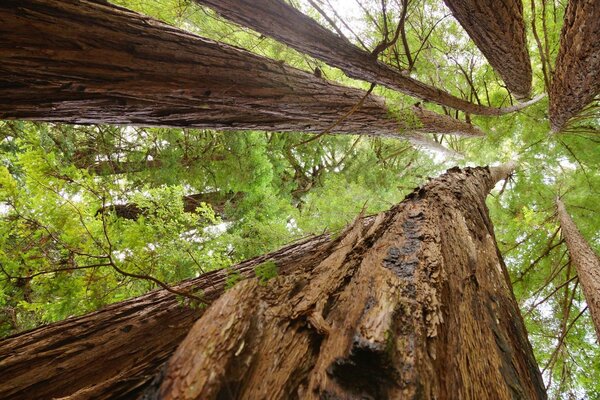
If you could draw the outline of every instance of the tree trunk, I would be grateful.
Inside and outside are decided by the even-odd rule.
[[[532,71],[527,47],[525,29],[523,18],[523,6],[521,0],[444,0],[446,4],[451,10],[454,16],[473,40],[492,66],[501,76],[509,90],[519,99],[530,98],[532,82]]]
[[[342,70],[350,77],[380,84],[415,97],[469,113],[483,115],[500,115],[519,110],[542,98],[538,97],[517,107],[497,108],[481,106],[454,96],[441,89],[433,87],[418,81],[378,61],[369,53],[362,50],[345,39],[338,36],[298,10],[281,0],[194,0],[198,3],[211,7],[226,18],[263,34],[274,38],[299,51],[310,55]],[[507,75],[506,79],[523,86],[523,97],[528,97],[531,86],[531,70],[525,45],[523,21],[520,14],[514,20],[508,19],[513,29],[499,37],[509,45],[519,46],[503,55],[502,65],[496,68]],[[512,74],[508,66],[518,68]],[[515,39],[510,38],[514,33]]]
[[[162,160],[123,161],[118,161],[108,160],[87,162],[88,160],[80,160],[75,160],[74,165],[79,168],[88,170],[92,174],[100,176],[118,175],[122,174],[142,172],[151,169],[157,169],[163,166]]]
[[[378,135],[423,140],[417,135],[402,135],[403,131],[421,132],[438,131],[440,126],[428,127],[426,121],[422,124],[410,109],[394,115],[385,105],[383,99],[359,90],[332,84],[311,74],[251,53],[190,34],[128,10],[106,3],[84,0],[5,0],[0,3],[0,56],[2,60],[0,67],[0,119],[25,119],[82,124],[94,123],[278,131],[324,132]],[[466,135],[473,135],[474,129],[470,124],[464,123]]]
[[[550,103],[549,114],[552,130],[556,132],[560,131],[570,119],[576,115],[600,93],[600,2],[596,0],[570,0],[565,11],[564,23],[561,34],[559,53],[556,60],[555,71],[550,89]]]
[[[265,284],[253,279],[243,281],[219,298],[194,325],[157,380],[162,382],[158,392],[146,393],[147,398],[174,399],[409,399],[546,399],[545,391],[511,287],[507,272],[495,243],[493,229],[485,204],[486,193],[512,168],[456,168],[409,195],[405,201],[388,212],[378,215],[372,225],[357,224],[346,231],[321,262],[298,267],[289,275],[278,277]]]
[[[234,204],[242,198],[244,194],[240,192],[236,193],[224,193],[218,192],[214,192],[200,193],[182,196],[183,208],[184,212],[193,213],[203,203],[209,204],[216,214],[223,216],[227,203]],[[120,218],[132,220],[136,220],[148,210],[135,203],[126,203],[124,204],[116,204],[108,205],[97,210],[96,214],[111,213]]]
[[[182,299],[164,290],[157,290],[136,298],[108,306],[102,310],[42,327],[0,340],[0,399],[47,399],[61,397],[72,399],[134,399],[173,352],[196,320],[205,312],[203,308],[195,309],[182,305]],[[281,274],[286,274],[294,268],[320,262],[331,243],[329,235],[321,235],[283,248],[278,251],[243,262],[232,268],[244,278],[253,276],[255,267],[270,261],[275,262]],[[202,296],[209,304],[223,292],[228,273],[224,270],[205,273],[197,278],[186,281],[174,287],[180,291],[202,291]],[[364,224],[372,223],[372,219],[365,219]]]
[[[565,240],[569,252],[570,258],[577,271],[578,278],[582,288],[595,328],[598,339],[600,343],[600,262],[599,258],[580,233],[561,200],[556,201],[562,234]]]

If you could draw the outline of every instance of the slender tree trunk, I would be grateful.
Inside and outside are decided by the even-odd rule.
[[[254,279],[243,281],[219,298],[196,323],[169,362],[158,393],[148,394],[149,398],[174,399],[358,399],[546,399],[545,391],[510,284],[507,273],[495,243],[493,229],[485,204],[486,195],[496,182],[510,173],[510,168],[454,169],[408,196],[402,204],[377,217],[371,226],[357,224],[349,229],[321,262],[295,269],[292,274],[276,278],[265,285]]]
[[[135,399],[177,347],[194,323],[204,312],[203,308],[195,309],[182,305],[182,299],[164,290],[157,290],[136,298],[111,305],[100,311],[45,326],[0,340],[0,398],[5,400],[14,399],[45,399],[66,397],[70,399]],[[275,262],[281,275],[307,264],[319,263],[331,243],[329,235],[321,235],[283,248],[278,251],[244,262],[232,268],[244,278],[253,276],[255,267],[269,261]],[[174,287],[180,291],[201,291],[203,299],[210,303],[223,292],[228,273],[224,270],[205,273],[197,278],[186,281]],[[365,219],[364,224],[372,223],[372,219]]]
[[[89,160],[75,160],[74,165],[82,169],[86,169],[95,175],[103,176],[142,172],[142,171],[161,168],[163,164],[161,160],[124,161],[114,161],[112,160],[96,161],[89,162]]]
[[[532,71],[527,47],[525,29],[523,17],[523,5],[521,0],[444,0],[456,18],[504,81],[508,89],[519,99],[530,98],[532,83]]]
[[[511,107],[503,109],[481,106],[456,97],[441,89],[433,87],[418,81],[378,61],[370,54],[354,45],[344,38],[338,36],[282,0],[194,0],[198,3],[209,6],[225,17],[237,23],[274,38],[299,51],[310,55],[342,70],[350,77],[380,84],[418,98],[473,114],[488,115],[499,115],[515,111],[529,105],[543,97],[539,97],[518,107]],[[524,45],[524,35],[523,45],[514,52],[525,50],[527,66],[529,61]],[[531,69],[529,68],[529,80],[527,94],[529,94],[531,82]],[[515,74],[526,72],[519,63],[520,70]],[[523,34],[522,19],[520,30]],[[503,66],[502,71],[507,70]]]
[[[577,271],[579,281],[581,285],[595,328],[598,340],[600,341],[600,260],[597,255],[582,236],[574,222],[568,213],[563,202],[559,199],[556,201],[562,234],[565,240],[569,252],[570,258]]]
[[[235,193],[209,192],[182,196],[183,208],[185,212],[192,213],[203,203],[210,205],[214,212],[222,216],[228,203],[233,204],[238,201],[245,195],[241,192]],[[132,220],[136,220],[148,210],[135,203],[126,203],[124,204],[116,204],[108,205],[99,209],[95,214],[111,213],[120,218]]]
[[[554,74],[550,89],[550,103],[549,114],[552,130],[556,132],[560,131],[570,119],[576,115],[600,93],[600,2],[596,0],[570,0],[565,11],[564,23],[561,35],[559,52],[556,62]]]
[[[128,10],[106,3],[84,0],[5,0],[0,3],[0,86],[2,93],[0,100],[0,119],[26,119],[83,124],[96,123],[224,129],[251,129],[273,131],[290,131],[348,133],[424,139],[415,134],[403,135],[404,131],[419,132],[437,131],[443,127],[436,125],[430,128],[409,109],[395,115],[385,106],[383,99],[359,90],[332,84],[311,74],[251,53],[190,34]],[[476,131],[470,124],[464,123],[465,134],[472,135]]]

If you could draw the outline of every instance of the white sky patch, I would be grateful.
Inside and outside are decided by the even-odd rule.
[[[558,160],[558,161],[561,167],[566,170],[576,170],[578,165],[570,161],[565,157],[563,157]]]
[[[286,226],[287,230],[292,234],[300,232],[300,230],[298,227],[297,222],[294,218],[290,218],[287,223]]]
[[[133,256],[133,252],[129,249],[123,249],[125,250],[117,251],[113,251],[111,256],[122,262],[128,257],[129,257]]]
[[[223,222],[218,224],[209,226],[204,228],[203,231],[207,234],[213,236],[218,236],[222,234],[227,231],[227,230],[232,224],[232,222]]]
[[[7,203],[0,203],[0,215],[5,215],[9,213],[11,209],[11,205],[10,207]]]
[[[356,34],[360,36],[361,40],[368,39],[361,34],[366,30],[367,26],[364,16],[364,13],[358,4],[356,0],[329,0],[329,2],[337,14],[351,29]],[[335,21],[338,27],[349,40],[354,41],[355,38],[351,31],[347,28],[336,18],[334,13],[329,7],[326,2],[319,2],[322,10],[331,18]],[[300,0],[301,8],[304,11],[312,8],[307,0]],[[324,26],[332,30],[332,27],[325,21],[323,21]]]

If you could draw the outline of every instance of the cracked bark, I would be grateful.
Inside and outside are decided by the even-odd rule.
[[[116,124],[204,128],[238,130],[297,131],[320,133],[329,129],[334,133],[366,134],[428,141],[416,133],[436,132],[444,128],[436,124],[429,129],[425,120],[422,124],[410,109],[395,115],[386,107],[383,98],[369,95],[358,109],[341,119],[362,100],[366,92],[333,84],[307,73],[252,53],[193,35],[115,5],[87,0],[7,0],[0,3],[0,57],[3,61],[0,65],[0,119],[24,119],[81,124]],[[473,135],[474,127],[463,122],[466,135]]]
[[[554,75],[550,87],[550,99],[549,114],[552,130],[558,132],[563,129],[568,121],[575,116],[600,93],[600,3],[596,0],[570,0],[565,11],[564,23],[561,34],[559,53],[556,60]]]
[[[597,255],[581,234],[574,222],[568,213],[563,202],[559,199],[556,201],[560,223],[561,231],[567,245],[570,258],[576,268],[579,281],[581,285],[594,325],[598,340],[600,341],[600,261]]]
[[[0,398],[7,400],[18,399],[22,400],[59,398],[78,399],[135,399],[177,347],[204,310],[185,307],[173,294],[163,290],[157,290],[136,298],[110,305],[99,311],[45,326],[0,340]],[[253,276],[255,267],[269,261],[275,262],[279,267],[280,274],[284,274],[307,263],[319,262],[331,244],[330,235],[320,235],[285,247],[275,252],[243,262],[233,268],[244,278]],[[203,298],[208,302],[215,300],[223,292],[227,274],[225,270],[209,272],[198,277],[181,283],[174,287],[178,291],[202,290]],[[366,218],[363,223],[368,224],[373,220]]]
[[[330,65],[339,68],[349,77],[379,84],[415,97],[469,113],[483,115],[501,115],[519,110],[543,98],[539,96],[529,102],[513,107],[502,108],[486,107],[472,103],[452,95],[444,90],[430,86],[414,79],[374,59],[372,55],[332,32],[298,10],[281,0],[193,0],[198,3],[210,7],[226,18],[277,40],[299,51],[321,60]],[[502,56],[502,63],[498,70],[513,82],[523,86],[521,91],[528,96],[531,88],[531,71],[528,54],[525,48],[523,20],[512,14],[507,20],[514,31],[509,31],[500,38],[507,41],[507,45],[520,45]],[[504,59],[508,56],[517,58],[516,60]],[[514,72],[509,69],[519,67]],[[521,89],[516,84],[514,90]],[[506,46],[501,45],[501,49],[505,50]],[[527,84],[520,82],[529,80]],[[511,2],[517,4],[515,0]]]
[[[527,47],[525,29],[523,17],[523,6],[521,0],[444,0],[455,17],[503,80],[510,91],[519,99],[529,98],[531,93],[532,79],[532,71]]]
[[[464,170],[455,168],[409,195],[399,206],[377,216],[371,226],[356,224],[347,230],[323,260],[301,267],[262,286],[256,279],[245,280],[219,298],[196,323],[170,360],[168,366],[157,379],[162,382],[159,390],[147,392],[145,398],[178,399],[338,399],[355,398],[376,399],[399,398],[442,399],[546,399],[545,391],[508,278],[507,272],[495,243],[493,229],[485,204],[486,194],[510,169],[468,168]]]

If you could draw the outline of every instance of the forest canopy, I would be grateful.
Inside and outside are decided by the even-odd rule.
[[[283,97],[252,121],[255,126],[188,126],[175,120],[172,127],[139,123],[96,124],[62,115],[50,119],[7,117],[0,122],[0,338],[86,313],[218,269],[226,269],[230,288],[242,278],[230,266],[322,232],[337,234],[357,217],[387,210],[421,185],[451,167],[482,166],[518,161],[517,171],[493,190],[487,201],[496,236],[550,399],[600,398],[600,350],[578,277],[561,232],[555,202],[559,196],[588,244],[600,255],[600,152],[599,77],[574,96],[582,103],[565,114],[560,114],[571,101],[558,96],[570,85],[557,86],[558,77],[575,73],[556,61],[577,55],[559,54],[567,1],[527,0],[523,2],[523,38],[517,37],[518,26],[510,27],[503,58],[486,50],[486,41],[474,41],[478,27],[463,26],[452,14],[460,15],[450,1],[412,0],[296,0],[287,2],[353,49],[362,68],[331,62],[325,53],[303,51],[303,44],[285,46],[284,40],[237,23],[213,1],[157,0],[117,0],[113,3],[185,31],[277,62],[291,81],[296,78],[309,98],[292,110]],[[310,128],[296,129],[297,119],[275,120],[267,130],[264,117],[300,111],[305,108],[301,123]],[[175,293],[184,307],[205,307],[201,293]],[[349,98],[343,113],[334,113],[333,91]],[[266,281],[278,274],[276,266],[265,263],[256,273]],[[395,135],[372,125],[382,120],[403,126]],[[391,80],[393,73],[407,80]],[[163,74],[183,75],[167,69]]]

